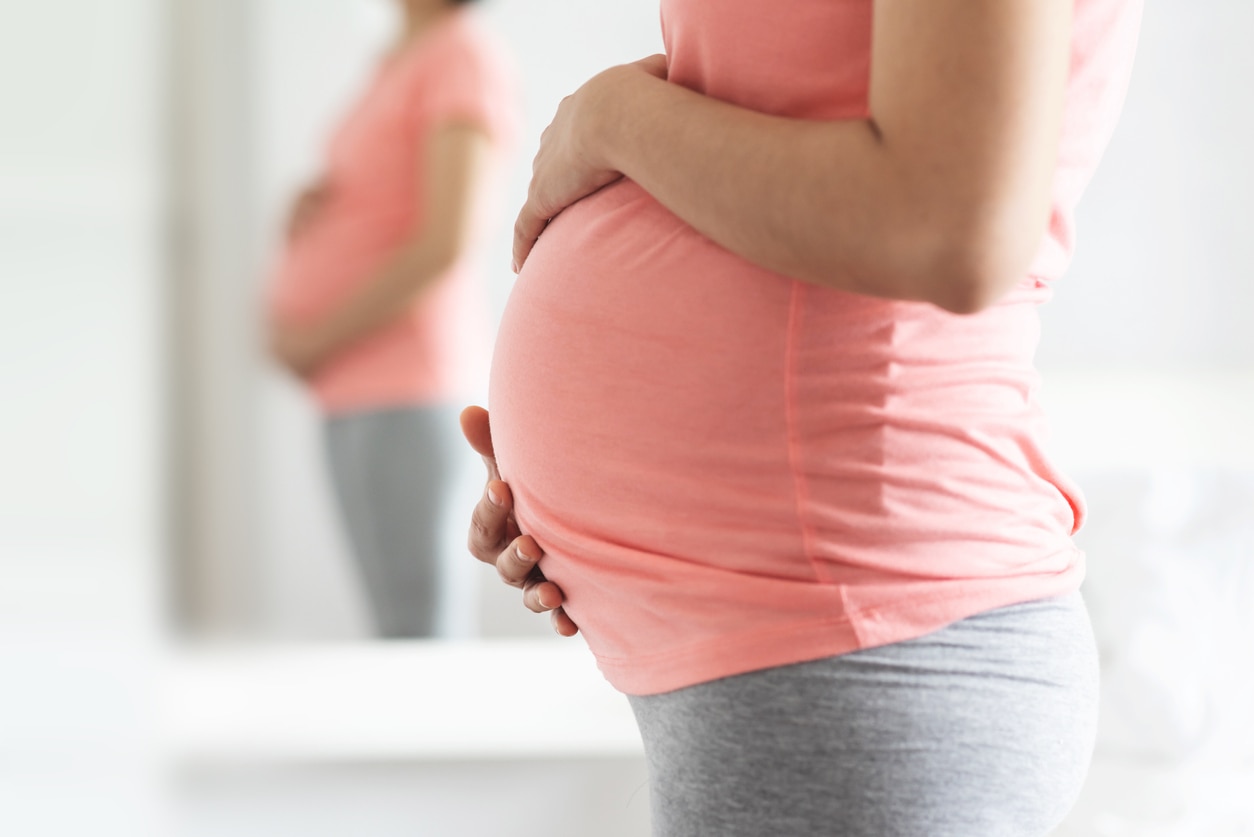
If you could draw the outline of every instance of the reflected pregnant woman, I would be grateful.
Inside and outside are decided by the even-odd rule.
[[[543,138],[514,244],[519,279],[503,318],[491,374],[491,409],[463,412],[463,431],[490,467],[488,487],[473,517],[469,545],[538,611],[551,611],[559,634],[583,633],[607,679],[630,697],[646,745],[656,835],[1046,836],[1075,800],[1090,757],[1096,714],[1096,652],[1079,590],[1084,559],[1070,539],[1084,518],[1081,494],[1049,461],[1033,356],[1039,333],[1038,311],[1072,255],[1074,210],[1118,118],[1139,27],[1139,0],[786,0],[776,3],[663,0],[664,55],[602,72],[564,101]]]
[[[321,176],[293,204],[286,244],[275,263],[268,316],[273,355],[308,387],[322,414],[329,472],[378,637],[397,639],[431,637],[441,633],[443,603],[446,502],[462,471],[453,416],[487,363],[480,347],[489,328],[474,257],[504,152],[515,129],[511,75],[500,49],[469,10],[469,0],[395,0],[397,31],[374,71],[334,133]]]

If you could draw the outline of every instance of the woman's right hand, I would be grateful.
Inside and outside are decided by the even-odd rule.
[[[320,179],[304,189],[294,200],[289,211],[286,228],[287,241],[292,241],[302,233],[323,209],[330,195],[330,188],[325,179]]]
[[[593,127],[605,121],[601,117],[608,105],[619,100],[623,84],[643,78],[667,80],[667,56],[658,54],[629,64],[612,67],[594,77],[560,102],[552,122],[542,133],[540,147],[535,158],[526,201],[519,214],[514,226],[513,271],[519,272],[541,233],[550,221],[569,206],[622,177],[621,173],[610,166],[602,156],[598,131]]]
[[[574,636],[579,629],[562,608],[564,595],[558,586],[545,578],[538,565],[543,553],[533,538],[521,533],[513,514],[512,497],[508,484],[500,479],[492,443],[488,410],[472,406],[462,411],[460,418],[462,431],[469,444],[483,457],[488,477],[484,494],[473,511],[468,540],[469,551],[479,560],[495,566],[503,582],[522,590],[524,606],[536,613],[550,612],[554,630],[561,636]]]

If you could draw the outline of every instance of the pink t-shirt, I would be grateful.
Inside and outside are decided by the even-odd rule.
[[[280,320],[300,322],[321,318],[370,279],[423,227],[423,163],[432,133],[443,123],[470,123],[487,131],[499,151],[515,132],[515,105],[512,83],[499,46],[478,28],[469,12],[455,11],[437,23],[403,53],[385,61],[331,140],[326,170],[330,191],[329,203],[282,254],[272,282],[272,312]],[[315,376],[311,385],[321,405],[331,413],[461,398],[485,374],[489,341],[485,295],[472,268],[474,253],[470,254],[427,288],[404,315],[331,359]],[[489,194],[479,199],[482,228]],[[483,185],[487,192],[496,178],[489,176]]]
[[[1129,73],[1139,22],[1140,0],[1077,0],[1067,110],[1055,181],[1054,214],[1032,272],[999,304],[973,316],[955,316],[928,304],[882,300],[805,284],[754,266],[700,235],[629,180],[603,190],[561,213],[544,232],[520,276],[501,324],[491,379],[492,430],[501,471],[514,493],[519,524],[547,551],[541,567],[567,593],[567,607],[611,683],[630,694],[658,693],[729,675],[916,637],[983,610],[1075,590],[1083,577],[1083,557],[1070,538],[1084,516],[1081,494],[1050,462],[1033,358],[1039,332],[1037,309],[1072,252],[1072,212],[1115,124]],[[873,0],[662,0],[663,25],[672,82],[757,111],[814,119],[858,119],[867,116]]]

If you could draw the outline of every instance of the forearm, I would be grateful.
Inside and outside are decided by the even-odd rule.
[[[434,129],[426,153],[419,162],[419,181],[414,191],[424,199],[425,206],[416,216],[424,220],[411,234],[408,242],[353,294],[315,326],[315,341],[322,357],[329,356],[382,327],[399,316],[458,262],[473,238],[477,196],[488,165],[490,142],[486,133],[476,125],[451,122]]]
[[[420,239],[397,253],[355,292],[314,326],[321,355],[329,356],[345,348],[396,319],[452,267],[456,257],[456,249],[434,241]]]
[[[885,298],[944,301],[928,270],[943,252],[945,223],[903,176],[892,152],[869,120],[813,122],[764,115],[723,103],[660,80],[637,75],[603,115],[594,139],[608,163],[636,182],[678,216],[716,242],[756,264],[819,285]]]
[[[1007,3],[1001,0],[876,0],[866,120],[802,121],[764,115],[713,100],[641,72],[615,71],[588,120],[590,155],[604,154],[605,165],[634,180],[675,213],[715,241],[758,264],[820,285],[893,299],[924,300],[956,312],[972,312],[992,303],[1027,272],[1047,229],[1070,62],[1071,0]]]

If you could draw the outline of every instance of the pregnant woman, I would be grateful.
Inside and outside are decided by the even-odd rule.
[[[1092,750],[1096,712],[1097,652],[1080,595],[1084,558],[1070,540],[1085,514],[1079,492],[1049,461],[1034,365],[1038,312],[1073,253],[1073,211],[1115,125],[1129,74],[1141,14],[1137,0],[662,0],[665,55],[602,72],[563,102],[542,141],[527,202],[515,226],[518,281],[502,322],[491,376],[491,417],[474,407],[463,414],[463,431],[488,462],[490,479],[471,526],[471,550],[522,590],[528,608],[552,612],[559,633],[581,630],[609,682],[630,696],[647,753],[656,835],[900,837],[1044,837],[1075,802]]]
[[[487,317],[470,258],[499,151],[512,131],[512,91],[498,51],[458,0],[397,0],[399,36],[333,139],[323,178],[295,202],[287,246],[276,272],[272,302],[272,344],[277,359],[310,385],[324,414],[330,470],[379,635],[389,638],[432,636],[439,627],[443,505],[457,472],[456,407],[486,363],[475,363],[476,345],[482,343]]]

